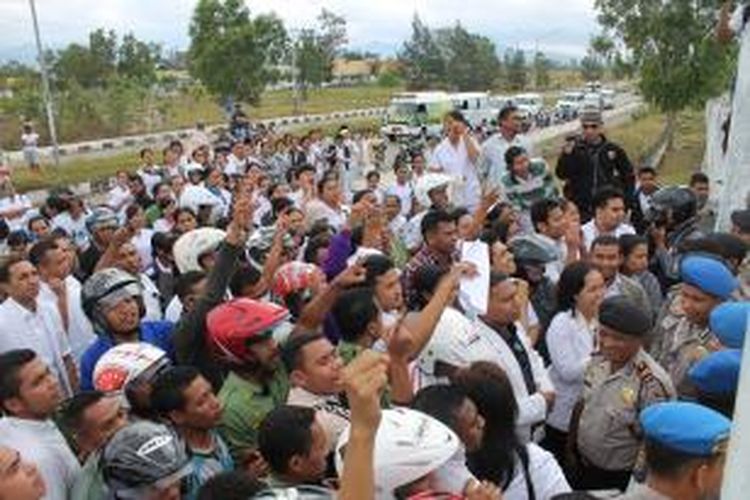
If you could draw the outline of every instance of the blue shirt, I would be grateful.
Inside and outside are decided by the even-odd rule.
[[[97,340],[87,348],[81,358],[80,364],[81,378],[80,382],[82,390],[93,390],[93,374],[96,363],[108,350],[115,346],[115,342],[111,336],[107,334],[99,334]],[[166,352],[171,361],[175,361],[174,349],[172,339],[173,323],[166,321],[145,321],[140,324],[139,339],[140,342],[145,342],[160,348]]]

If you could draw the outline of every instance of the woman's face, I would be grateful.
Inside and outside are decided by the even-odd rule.
[[[472,214],[465,214],[458,219],[457,223],[457,227],[459,235],[459,238],[465,241],[472,241],[475,237],[474,224],[474,220]]]
[[[648,266],[648,248],[646,243],[636,245],[624,261],[624,267],[627,274],[636,274],[647,270]]]
[[[181,234],[188,232],[197,228],[197,221],[194,215],[185,211],[181,211],[178,216],[176,223],[176,230]]]
[[[597,270],[591,270],[586,276],[584,280],[584,286],[576,297],[576,308],[588,316],[593,316],[598,310],[601,303],[604,297],[605,291],[605,285],[603,275]]]

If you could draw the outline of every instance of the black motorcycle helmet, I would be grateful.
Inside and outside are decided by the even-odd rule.
[[[651,208],[647,216],[647,222],[660,227],[666,226],[669,230],[696,216],[697,212],[697,199],[695,195],[689,188],[685,187],[670,186],[661,189],[652,197],[651,204]]]

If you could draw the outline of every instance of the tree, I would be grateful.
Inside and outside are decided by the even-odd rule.
[[[143,85],[149,85],[156,81],[156,66],[160,49],[158,45],[154,44],[148,44],[136,39],[132,32],[123,37],[122,43],[118,49],[118,56],[117,71],[119,75],[137,82]]]
[[[457,23],[454,28],[444,31],[439,42],[446,59],[445,67],[447,80],[451,87],[461,91],[480,90],[486,90],[493,87],[500,71],[500,62],[497,56],[494,43],[486,37],[470,33]]]
[[[600,58],[600,62],[607,66],[610,64],[615,48],[614,41],[605,34],[603,33],[591,38],[589,43],[592,54],[596,57]]]
[[[583,79],[588,81],[599,80],[603,76],[604,69],[598,58],[589,51],[588,54],[583,58],[581,59],[579,68]]]
[[[670,145],[677,112],[691,105],[699,105],[725,88],[732,70],[731,51],[722,51],[712,33],[719,1],[664,0],[657,2],[650,0],[596,0],[595,5],[599,12],[599,22],[616,34],[629,50],[632,55],[633,64],[640,74],[640,89],[645,98],[667,114]]]
[[[347,36],[346,21],[343,17],[323,8],[317,19],[320,27],[319,43],[321,52],[325,58],[326,65],[327,79],[330,79],[331,72],[334,59],[340,54],[342,49],[348,42]]]
[[[408,87],[414,89],[423,89],[443,85],[446,80],[446,65],[438,45],[432,32],[415,14],[412,23],[412,37],[404,43],[402,49],[398,55]]]
[[[282,59],[287,40],[285,30],[280,19],[273,14],[251,17],[242,0],[199,0],[193,14],[189,30],[191,41],[189,52],[189,67],[191,74],[201,80],[209,92],[224,100],[232,98],[255,104],[259,102],[261,95],[267,84],[275,80],[278,73],[271,67]]]
[[[535,87],[538,89],[543,89],[548,87],[550,83],[550,79],[549,70],[551,65],[550,61],[543,52],[536,51],[533,64],[534,70]]]
[[[528,78],[527,69],[525,59],[525,53],[521,50],[511,50],[505,53],[506,80],[509,86],[512,90],[522,90],[527,86]]]
[[[307,98],[307,91],[310,86],[318,86],[331,79],[334,60],[341,54],[342,47],[347,44],[346,23],[344,18],[327,10],[323,9],[317,19],[319,24],[318,29],[308,28],[301,31],[297,40],[292,41],[291,50],[294,51],[293,63],[296,67],[297,75],[297,83],[301,90],[303,99]]]

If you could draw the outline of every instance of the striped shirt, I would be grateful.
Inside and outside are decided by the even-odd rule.
[[[507,173],[503,176],[502,183],[508,202],[512,204],[515,209],[524,212],[528,212],[534,203],[543,199],[554,198],[558,196],[558,191],[553,177],[544,161],[540,159],[535,159],[530,161],[529,166],[529,172],[526,179],[517,176],[511,173]]]

